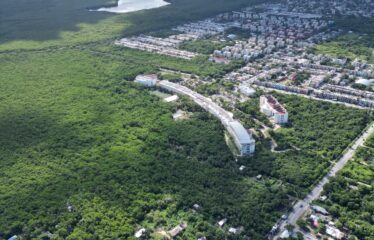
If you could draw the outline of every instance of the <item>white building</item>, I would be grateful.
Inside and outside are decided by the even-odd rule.
[[[240,155],[249,155],[254,153],[255,151],[255,141],[245,128],[244,128],[240,122],[236,121],[232,121],[231,123],[230,121],[228,128],[227,128],[231,136],[233,137],[235,144],[239,150],[240,151]]]
[[[164,80],[158,82],[158,86],[168,91],[188,96],[196,103],[204,109],[212,114],[219,119],[226,128],[234,140],[236,146],[240,152],[240,155],[249,155],[255,152],[255,140],[249,132],[243,127],[241,123],[233,119],[232,113],[228,112],[219,106],[210,99],[203,96],[204,95],[199,94],[184,86]]]
[[[250,97],[255,95],[256,94],[256,90],[255,90],[252,88],[248,86],[242,84],[242,86],[241,84],[238,88],[240,92],[246,96]]]
[[[186,223],[182,223],[178,225],[169,231],[168,232],[169,235],[173,238],[174,238],[187,228],[187,224]]]
[[[225,219],[223,219],[219,221],[217,222],[219,223],[217,223],[219,227],[223,227],[227,221],[226,217]]]
[[[179,99],[178,95],[174,95],[164,98],[164,101],[167,102],[173,102],[178,100]]]
[[[280,237],[282,239],[286,239],[290,237],[290,234],[288,230],[284,230],[281,234]]]
[[[273,96],[269,95],[264,95],[260,97],[260,108],[261,112],[262,112],[273,119],[276,124],[284,124],[288,122],[288,113],[287,111]]]
[[[134,236],[137,238],[141,238],[146,232],[146,229],[144,228],[139,229],[137,232],[136,232]]]
[[[151,87],[155,86],[158,80],[157,75],[153,74],[149,74],[147,75],[139,75],[135,78],[135,82],[143,85],[147,87]]]
[[[334,238],[335,239],[339,240],[344,238],[345,236],[345,234],[338,229],[332,226],[327,225],[326,228],[326,234],[327,234]]]

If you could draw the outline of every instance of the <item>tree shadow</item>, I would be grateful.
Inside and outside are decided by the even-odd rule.
[[[60,1],[56,0],[47,1],[41,0],[33,0],[29,1],[25,0],[14,1],[10,0],[4,0],[0,2],[0,44],[18,40],[26,40],[43,41],[61,39],[60,33],[66,31],[82,34],[82,38],[85,39],[84,33],[79,33],[80,28],[79,24],[96,24],[108,18],[113,18],[113,20],[107,24],[96,26],[97,30],[97,34],[101,34],[99,38],[103,39],[103,28],[118,28],[118,26],[123,26],[123,31],[117,34],[126,36],[143,33],[167,28],[181,24],[187,21],[193,21],[212,16],[221,12],[238,9],[249,5],[248,0],[234,0],[230,1],[222,0],[168,0],[171,4],[163,7],[135,12],[119,14],[104,12],[88,11],[94,9],[105,6],[113,6],[117,1],[103,0],[83,0],[79,1],[71,0]],[[117,36],[104,36],[109,39]],[[256,2],[260,0],[252,0],[251,3]]]
[[[28,109],[23,111],[15,110],[11,113],[7,112],[3,112],[0,116],[0,151],[4,153],[2,154],[3,158],[5,153],[16,153],[19,149],[23,149],[31,147],[49,139],[53,135],[59,135],[63,133],[65,134],[71,130],[58,125],[55,119],[53,119],[38,111]]]
[[[61,1],[55,0],[48,1],[38,0],[29,1],[25,0],[14,1],[10,0],[5,0],[0,2],[0,44],[16,40],[27,40],[44,41],[48,40],[59,39],[61,31],[67,31],[78,32],[80,29],[78,24],[82,23],[89,24],[94,24],[99,22],[114,15],[114,14],[102,12],[92,12],[87,10],[101,6],[106,1],[100,0],[95,0],[91,1],[87,0],[76,1],[72,0]]]

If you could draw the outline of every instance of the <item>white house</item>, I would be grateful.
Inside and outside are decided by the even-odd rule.
[[[224,225],[227,221],[227,219],[223,219],[221,220],[217,223],[219,227],[223,227]]]
[[[276,124],[284,124],[288,122],[288,113],[287,111],[273,96],[269,95],[264,95],[260,97],[260,110],[269,117],[273,119]]]
[[[134,235],[136,238],[140,238],[146,233],[146,229],[144,228],[142,228],[138,230]]]

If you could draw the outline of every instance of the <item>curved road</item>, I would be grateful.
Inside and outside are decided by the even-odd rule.
[[[353,145],[345,151],[344,155],[334,165],[328,173],[324,177],[307,196],[303,199],[296,202],[293,207],[292,211],[289,215],[287,221],[279,220],[279,233],[270,239],[277,239],[281,233],[285,230],[285,226],[289,224],[295,225],[297,220],[308,210],[310,203],[314,200],[318,199],[323,190],[324,185],[329,182],[329,178],[335,176],[337,172],[341,170],[348,162],[353,156],[358,147],[363,145],[367,137],[374,133],[374,123],[371,123],[368,128],[366,128],[364,133],[354,141]]]

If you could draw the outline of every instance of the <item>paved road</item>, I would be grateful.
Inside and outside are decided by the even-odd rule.
[[[329,182],[329,178],[335,176],[337,172],[341,170],[348,162],[353,156],[358,147],[363,145],[367,137],[374,133],[374,123],[372,123],[360,137],[355,140],[353,144],[335,164],[332,168],[324,177],[315,187],[304,199],[300,200],[294,204],[293,209],[288,218],[287,221],[282,221],[279,226],[279,234],[275,236],[274,235],[273,239],[277,239],[280,233],[284,231],[286,225],[288,224],[295,225],[297,220],[308,210],[310,203],[314,200],[318,199],[321,194],[323,190],[324,185]]]
[[[285,91],[277,89],[261,86],[256,86],[256,88],[260,88],[265,90],[279,92],[284,94],[301,96],[302,97],[315,100],[320,101],[330,102],[331,103],[344,105],[350,107],[362,109],[369,109],[368,107],[364,107],[357,105],[343,102],[339,101],[332,100],[320,98],[309,95],[302,94],[298,93]]]

